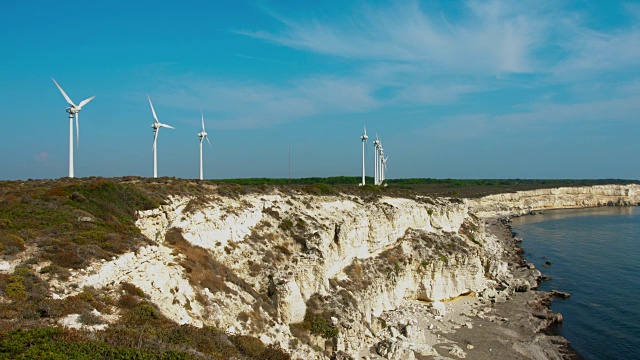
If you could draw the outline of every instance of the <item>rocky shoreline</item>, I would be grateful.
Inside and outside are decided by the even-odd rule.
[[[537,291],[537,285],[542,279],[542,274],[524,259],[524,252],[505,218],[489,218],[483,220],[487,236],[496,236],[504,248],[501,260],[507,262],[515,279],[521,279],[520,286],[504,289],[493,294],[467,294],[447,301],[428,303],[415,300],[406,300],[395,310],[385,312],[380,317],[386,324],[387,330],[379,336],[380,342],[359,354],[359,359],[455,359],[460,358],[485,359],[581,359],[565,338],[557,335],[556,329],[562,321],[562,315],[548,309],[554,297],[564,294]]]

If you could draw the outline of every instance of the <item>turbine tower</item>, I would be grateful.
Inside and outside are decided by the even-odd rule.
[[[381,143],[378,137],[378,135],[376,132],[376,140],[374,140],[374,185],[378,185],[379,177],[379,149],[381,145]]]
[[[200,180],[203,180],[203,161],[202,144],[205,137],[207,141],[211,147],[213,147],[212,146],[209,140],[208,135],[205,130],[203,113],[201,110],[202,116],[202,132],[198,133],[198,135],[200,139],[199,147],[200,151]]]
[[[366,133],[366,125],[364,128],[364,134],[360,137],[362,140],[362,183],[359,185],[364,187],[365,183],[365,145],[367,141],[368,137]]]
[[[154,164],[154,178],[157,178],[157,140],[158,136],[159,128],[163,127],[172,129],[176,129],[169,125],[161,123],[159,121],[149,96],[148,97],[149,102],[155,122],[151,126],[154,132],[153,152]]]
[[[71,106],[66,109],[66,111],[69,115],[69,122],[70,126],[69,131],[69,177],[72,178],[74,177],[74,165],[73,142],[73,119],[75,114],[77,144],[79,144],[79,119],[78,115],[82,108],[84,106],[90,102],[95,96],[93,96],[82,101],[77,105],[73,102],[56,81],[52,78],[53,81],[60,91],[67,102]]]
[[[383,170],[384,162],[384,150],[382,146],[382,144],[380,141],[378,158],[379,160],[378,167],[379,171],[378,178],[378,184],[376,185],[382,185],[384,178],[384,168]]]
[[[382,160],[382,170],[381,179],[381,183],[382,185],[385,179],[386,174],[388,157],[383,157]]]

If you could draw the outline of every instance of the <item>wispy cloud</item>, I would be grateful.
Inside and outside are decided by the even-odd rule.
[[[202,107],[211,112],[215,112],[215,119],[212,123],[213,128],[221,129],[261,128],[290,122],[321,114],[362,112],[378,107],[377,101],[371,96],[372,90],[367,84],[345,78],[339,78],[328,76],[311,76],[278,84],[270,84],[263,82],[241,82],[230,80],[204,79],[191,76],[168,79],[164,86],[166,90],[157,94],[158,101],[164,101],[178,108],[190,109]]]
[[[596,73],[634,69],[640,69],[640,26],[640,21],[636,21],[636,26],[617,30],[607,33],[592,30],[578,24],[571,24],[570,29],[571,33],[563,47],[567,55],[553,68],[553,75],[561,79],[579,79],[590,78]]]
[[[630,19],[625,25],[613,26],[604,31],[591,29],[589,17],[563,3],[552,1],[466,1],[446,10],[437,9],[430,2],[397,1],[390,5],[360,5],[346,15],[319,17],[284,15],[269,7],[263,9],[274,21],[274,27],[236,31],[244,36],[300,51],[339,59],[343,67],[334,74],[330,65],[278,81],[254,79],[249,81],[217,77],[208,79],[193,75],[166,78],[166,92],[158,94],[179,108],[203,108],[215,113],[213,126],[219,128],[257,128],[303,120],[312,116],[351,113],[364,113],[391,107],[420,107],[461,104],[465,96],[509,89],[528,91],[531,98],[514,100],[508,97],[494,98],[496,113],[489,111],[480,116],[464,111],[464,106],[453,108],[445,117],[461,125],[467,118],[483,129],[497,121],[526,122],[536,118],[572,119],[577,116],[605,118],[613,113],[628,116],[635,108],[628,92],[602,90],[612,84],[599,84],[598,75],[625,77],[614,81],[615,87],[640,77],[636,72],[629,77],[628,70],[640,68],[640,9],[631,5],[626,7]],[[277,54],[269,57],[277,61]]]
[[[486,2],[467,1],[464,18],[449,18],[440,12],[424,10],[418,1],[397,2],[390,7],[376,8],[367,5],[353,11],[356,15],[345,19],[322,21],[315,19],[295,21],[280,15],[273,15],[284,27],[284,31],[246,30],[238,32],[243,35],[306,51],[351,59],[418,63],[429,64],[435,73],[444,69],[467,73],[487,73],[491,74],[535,71],[532,56],[540,45],[540,39],[547,36],[549,22],[542,16],[524,5],[498,1]]]

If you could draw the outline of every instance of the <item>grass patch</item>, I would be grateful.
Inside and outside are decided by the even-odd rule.
[[[233,283],[257,299],[261,296],[247,283],[237,276],[227,267],[212,257],[207,250],[201,247],[193,245],[184,238],[180,229],[176,228],[172,228],[167,231],[165,238],[166,243],[174,248],[176,254],[180,254],[184,256],[181,264],[185,269],[188,279],[192,285],[209,289],[213,294],[220,291],[234,294],[237,292],[226,285],[226,281]]]

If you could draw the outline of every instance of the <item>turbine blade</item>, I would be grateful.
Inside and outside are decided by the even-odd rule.
[[[65,92],[61,87],[55,80],[56,79],[52,78],[53,81],[60,91],[69,105],[76,106]]]
[[[159,121],[158,119],[155,111],[151,101],[149,95],[148,96],[147,94],[148,98],[152,112],[154,118],[156,123],[160,122]]]
[[[205,136],[205,137],[211,148],[212,148],[212,146],[209,140],[208,136]]]
[[[160,127],[170,128],[171,129],[175,129],[175,128],[169,125],[160,123],[160,125],[159,123]]]
[[[91,97],[86,99],[80,102],[79,107],[82,107],[89,103],[94,97],[95,99],[95,96],[93,96]]]
[[[366,136],[367,135],[366,132],[366,124],[364,127],[364,135]]]
[[[201,109],[202,117],[202,128],[203,132],[207,132],[205,131],[204,120],[203,112]]]

